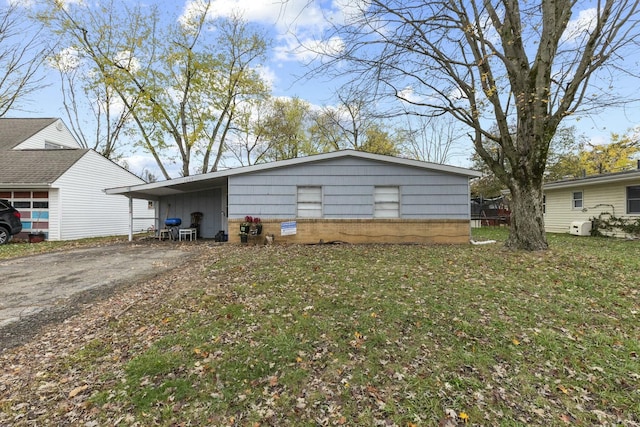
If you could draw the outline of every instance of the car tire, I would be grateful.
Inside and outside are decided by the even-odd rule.
[[[8,243],[11,237],[10,233],[9,232],[6,228],[2,227],[0,227],[0,245],[2,245]]]

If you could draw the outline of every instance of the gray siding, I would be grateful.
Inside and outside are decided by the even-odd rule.
[[[226,230],[226,217],[224,213],[223,188],[212,188],[206,190],[190,193],[185,193],[168,196],[162,198],[158,209],[159,219],[159,223],[156,227],[164,228],[164,222],[166,218],[181,218],[182,222],[181,228],[188,228],[191,222],[191,213],[196,212],[204,213],[200,225],[200,229],[201,237],[208,238],[213,238],[219,230]]]
[[[469,219],[469,202],[468,177],[407,166],[391,164],[364,159],[348,157],[269,170],[229,177],[229,218],[241,218],[248,215],[270,218],[296,218],[296,186],[321,186],[323,193],[323,218],[332,219],[373,218],[373,194],[375,186],[398,186],[400,190],[400,217],[407,219]]]

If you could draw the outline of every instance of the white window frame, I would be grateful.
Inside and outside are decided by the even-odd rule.
[[[630,201],[640,201],[640,198],[629,198],[629,189],[632,188],[640,189],[640,185],[637,185],[633,186],[627,186],[625,190],[626,206],[626,213],[630,215],[636,215],[640,214],[640,210],[634,211],[633,212],[630,208]]]
[[[374,186],[374,218],[400,218],[400,190],[399,186]]]
[[[323,214],[322,205],[323,198],[322,187],[320,186],[297,186],[297,199],[296,203],[297,209],[296,217],[300,218],[322,218]]]
[[[584,192],[581,190],[577,191],[573,191],[571,192],[572,198],[571,197],[572,209],[575,210],[582,210],[584,207]],[[580,196],[579,198],[575,198],[578,193]]]

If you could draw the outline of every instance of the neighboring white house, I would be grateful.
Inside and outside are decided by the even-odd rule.
[[[246,216],[261,217],[264,234],[274,234],[279,242],[301,243],[339,241],[354,243],[376,242],[393,243],[468,243],[470,239],[470,178],[481,176],[479,172],[457,167],[349,150],[345,150],[243,167],[130,187],[108,188],[107,193],[157,201],[157,216],[163,221],[167,218],[181,218],[183,227],[189,227],[193,213],[201,214],[200,236],[211,239],[221,231],[227,233],[230,241],[240,241],[240,225]]]
[[[138,231],[154,225],[154,210],[148,208],[148,202],[143,200],[134,201],[137,213],[150,219],[134,220],[133,228],[129,222],[129,199],[123,196],[117,197],[106,195],[104,190],[108,187],[143,184],[143,180],[91,149],[83,149],[60,119],[52,118],[0,118],[0,198],[7,199],[21,212],[23,225],[22,238],[32,231],[43,231],[49,240],[71,240],[80,238],[127,234],[131,228]]]
[[[544,184],[544,212],[545,228],[546,232],[567,233],[571,232],[572,224],[589,221],[604,213],[632,219],[640,218],[640,170],[633,170],[624,172],[595,175],[576,179],[568,179]]]

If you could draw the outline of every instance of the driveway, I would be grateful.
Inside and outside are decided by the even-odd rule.
[[[189,261],[187,246],[165,242],[144,242],[140,243],[121,243],[42,254],[0,261],[0,351],[14,345],[36,333],[39,326],[68,317],[75,312],[77,307],[102,294],[111,292],[119,285],[133,283],[142,279],[154,276]]]

